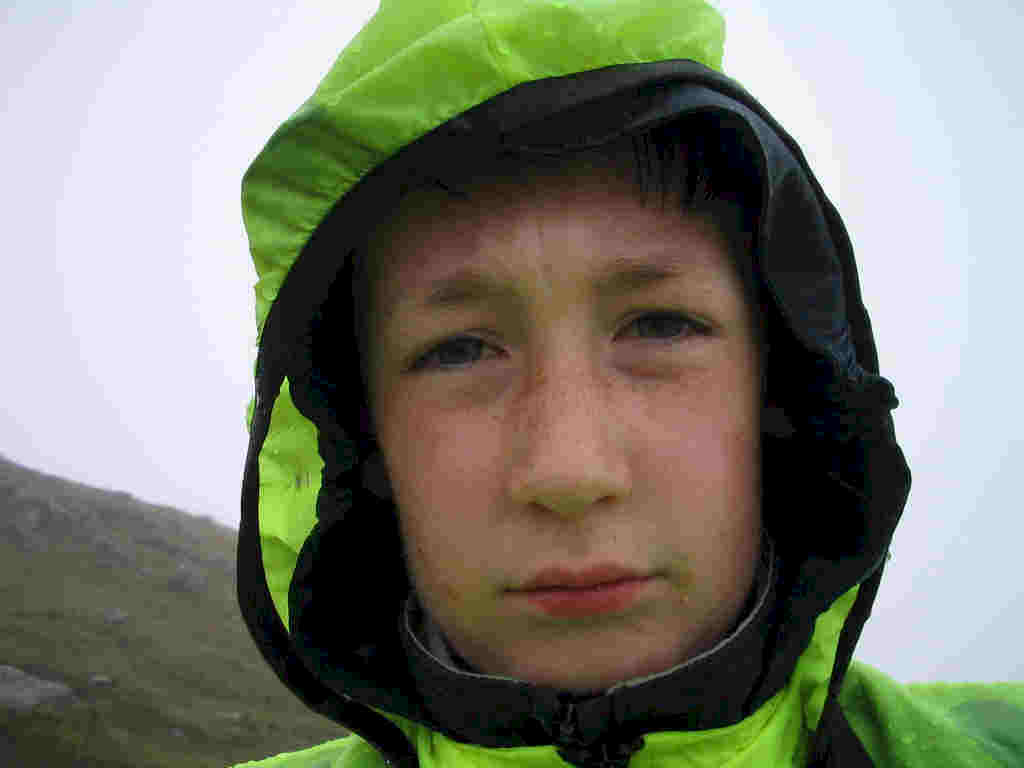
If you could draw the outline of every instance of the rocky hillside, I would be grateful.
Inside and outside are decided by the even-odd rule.
[[[346,735],[337,725],[305,708],[279,681],[262,660],[243,623],[237,607],[234,582],[235,532],[207,518],[195,517],[172,508],[147,504],[127,494],[94,488],[34,471],[0,457],[0,678],[0,766],[47,766],[51,768],[179,768],[186,766],[218,768],[308,746]]]

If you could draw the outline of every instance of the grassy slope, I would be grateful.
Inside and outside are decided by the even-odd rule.
[[[0,665],[13,665],[42,678],[62,681],[75,690],[80,703],[42,707],[29,715],[0,711],[0,764],[16,766],[135,768],[223,766],[309,746],[346,735],[340,727],[309,710],[284,687],[262,660],[241,619],[234,592],[235,532],[208,520],[143,503],[125,494],[97,490],[27,470],[0,458]],[[182,562],[206,584],[199,591],[171,589]],[[90,677],[105,674],[115,681],[112,687],[89,686]],[[104,617],[116,608],[128,615],[122,623],[112,623]],[[20,518],[21,531],[11,524]]]

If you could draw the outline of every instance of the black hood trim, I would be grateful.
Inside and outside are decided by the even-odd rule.
[[[359,248],[369,226],[394,208],[407,187],[425,176],[444,179],[457,161],[463,169],[512,147],[557,153],[584,124],[591,129],[583,144],[591,146],[690,114],[712,113],[737,127],[762,166],[762,208],[754,260],[774,328],[769,366],[769,390],[794,428],[790,435],[764,435],[765,520],[780,548],[779,596],[753,694],[742,694],[746,702],[764,701],[784,686],[812,633],[815,618],[848,589],[866,580],[841,639],[821,729],[843,720],[832,714],[836,693],[873,600],[891,538],[909,493],[910,472],[896,439],[890,410],[898,404],[891,383],[878,375],[877,355],[847,232],[796,143],[754,98],[733,80],[692,60],[675,60],[607,68],[522,84],[464,113],[407,146],[365,176],[322,221],[289,272],[267,316],[257,355],[255,405],[244,478],[238,556],[238,596],[242,614],[261,653],[282,681],[311,708],[359,734],[393,762],[415,761],[415,754],[401,730],[369,707],[400,715],[459,740],[469,739],[428,714],[409,671],[395,622],[410,586],[403,562],[392,502],[373,493],[364,473],[380,457],[368,428],[365,392],[350,362],[358,359],[355,337],[337,339],[336,356],[349,365],[345,378],[325,376],[311,361],[311,335],[330,291],[349,292],[352,250]],[[325,461],[315,526],[300,552],[289,595],[291,636],[276,613],[265,579],[258,530],[259,452],[267,435],[272,405],[286,375],[298,410],[318,426],[320,455]],[[336,611],[337,584],[359,584],[372,574],[375,590],[347,590],[344,611]],[[732,708],[716,725],[729,725],[743,708]],[[820,735],[815,748],[827,756],[828,738]],[[360,540],[361,557],[344,543]],[[358,626],[341,622],[359,616]]]

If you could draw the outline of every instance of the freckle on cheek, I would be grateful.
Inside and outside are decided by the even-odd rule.
[[[681,556],[673,561],[670,571],[669,578],[681,601],[687,599],[694,583],[694,574],[686,556]]]
[[[443,604],[450,605],[458,601],[459,595],[456,584],[446,577],[444,569],[435,568],[433,563],[425,556],[425,549],[419,542],[416,546],[417,558],[420,564],[426,584],[422,585],[426,588],[429,584],[437,592],[437,596]]]
[[[458,593],[454,585],[451,582],[445,581],[442,584],[446,600],[450,603],[455,603],[458,599]]]

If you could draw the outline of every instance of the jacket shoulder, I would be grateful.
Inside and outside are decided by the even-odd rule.
[[[386,768],[383,758],[370,744],[354,733],[345,737],[327,742],[304,750],[283,753],[259,760],[237,764],[231,768]]]
[[[1024,766],[1024,683],[923,683],[901,684],[869,665],[853,661],[846,675],[840,697],[840,704],[851,726],[877,765],[938,768],[1003,768]]]

